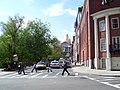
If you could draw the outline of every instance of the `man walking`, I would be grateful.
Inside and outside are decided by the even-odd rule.
[[[24,65],[21,61],[18,66],[18,74],[21,74],[23,71],[23,73],[25,76]]]
[[[50,62],[48,62],[46,66],[47,66],[47,70],[48,72],[51,71],[52,73],[52,70],[50,66]]]
[[[63,70],[62,75],[64,75],[65,70],[69,76],[70,74],[67,69],[68,69],[68,65],[66,61],[65,62],[65,63],[63,67]]]
[[[34,62],[31,72],[33,72],[35,70],[37,73],[36,63]]]
[[[18,74],[21,74],[21,62],[19,62],[18,67]]]

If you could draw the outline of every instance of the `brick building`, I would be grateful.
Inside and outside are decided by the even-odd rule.
[[[79,44],[78,51],[80,51],[76,53],[79,53],[79,62],[90,68],[100,69],[113,70],[120,70],[120,0],[85,0],[84,3],[82,10],[82,12],[79,11],[81,9],[79,8],[78,13],[76,18],[75,27],[75,34],[77,31],[77,36],[79,33],[79,37],[77,37]],[[80,19],[79,17],[80,15]]]

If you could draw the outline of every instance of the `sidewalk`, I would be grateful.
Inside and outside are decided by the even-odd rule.
[[[102,70],[90,69],[87,67],[81,65],[77,65],[75,66],[71,69],[75,72],[86,74],[92,75],[91,74],[95,75],[104,76],[109,76],[120,77],[120,71],[112,71]]]

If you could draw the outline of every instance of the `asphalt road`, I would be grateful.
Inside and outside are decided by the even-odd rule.
[[[120,80],[119,77],[107,77],[91,75],[76,74],[76,72],[73,72],[70,68],[69,70],[71,74],[71,76],[67,76],[67,74],[66,73],[63,77],[61,74],[62,69],[54,69],[52,73],[47,73],[46,69],[41,71],[41,70],[36,73],[30,73],[28,69],[27,74],[28,75],[18,75],[17,72],[1,72],[0,75],[0,90],[109,90],[119,90],[119,87],[113,85],[118,85],[119,82],[120,84]]]

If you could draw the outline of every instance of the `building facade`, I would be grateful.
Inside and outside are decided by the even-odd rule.
[[[79,25],[81,17],[81,14],[83,7],[79,7],[78,10],[78,11],[75,23],[74,24],[74,29],[75,27],[74,33],[75,31],[75,38],[74,36],[75,39],[73,43],[73,49],[74,47],[73,52],[73,58],[74,56],[73,61],[78,62],[82,63],[81,62],[80,58],[79,60],[80,54],[78,53],[80,53],[79,49],[80,51],[80,46],[79,41],[80,41],[79,37],[80,39],[79,34]]]
[[[81,14],[81,18],[79,22],[77,21],[78,24],[76,28],[79,32],[79,58],[81,65],[82,63],[86,66],[90,68],[100,69],[113,70],[120,70],[120,0],[85,0]],[[76,19],[78,19],[77,16]]]

